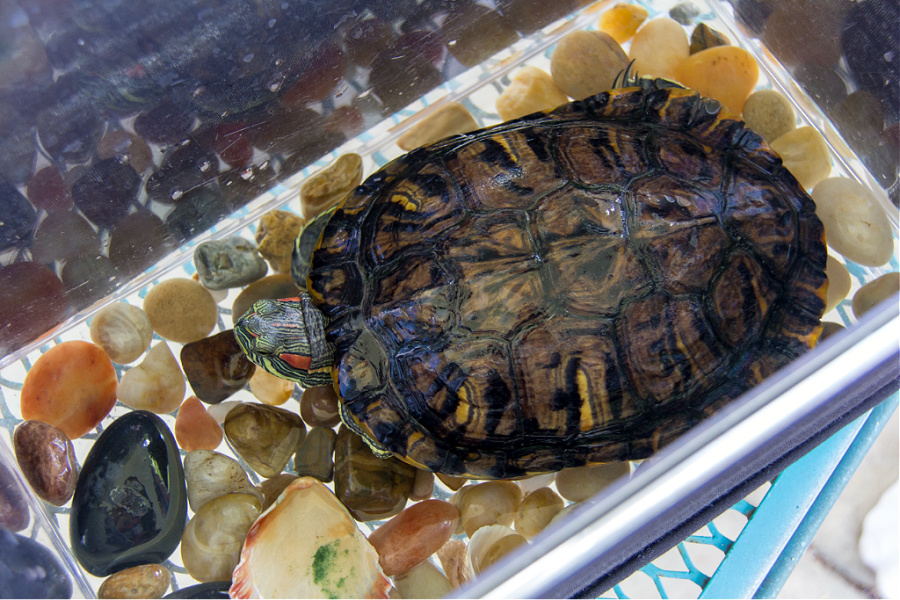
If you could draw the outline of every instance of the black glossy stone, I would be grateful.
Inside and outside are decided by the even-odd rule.
[[[88,219],[100,227],[112,228],[128,214],[133,203],[136,200],[140,184],[140,178],[133,168],[113,158],[98,161],[76,181],[72,188],[72,195],[75,204]]]
[[[189,139],[167,153],[159,170],[152,174],[148,179],[145,187],[149,196],[152,200],[168,204],[181,202],[189,192],[216,178],[219,172],[219,166],[218,157],[210,150],[204,148],[193,139]]]
[[[19,192],[17,188],[0,179],[0,227],[0,251],[13,247],[24,247],[30,244],[34,231],[37,219],[37,213],[27,199]]]
[[[157,416],[145,411],[134,411],[116,419],[97,439],[82,468],[73,498],[70,519],[70,541],[74,556],[88,572],[100,578],[132,566],[165,561],[178,546],[186,523],[187,499],[182,465],[174,437],[164,422]]]
[[[218,581],[198,584],[177,590],[165,596],[164,599],[230,599],[229,592],[231,581]]]
[[[166,217],[165,226],[172,236],[178,241],[186,241],[211,227],[231,211],[222,198],[218,190],[209,188],[199,188],[189,192],[180,200],[173,211]]]
[[[137,116],[134,123],[135,132],[148,141],[165,144],[179,142],[190,132],[194,123],[194,115],[183,106],[169,100],[165,100]]]
[[[853,3],[844,22],[841,36],[844,54],[851,73],[860,87],[876,94],[892,112],[890,120],[895,120],[900,112],[900,96],[896,93],[900,79],[900,52],[897,52],[897,33],[900,26],[900,4],[895,0],[870,0],[866,2]]]
[[[72,582],[65,570],[51,551],[44,546],[26,537],[0,529],[0,598],[71,598],[73,590]]]

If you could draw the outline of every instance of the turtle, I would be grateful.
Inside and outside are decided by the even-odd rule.
[[[825,232],[812,200],[763,139],[715,101],[683,87],[645,78],[566,105],[430,144],[401,156],[371,175],[334,209],[308,226],[299,236],[294,271],[305,291],[296,299],[258,301],[235,325],[235,335],[249,358],[271,372],[306,386],[333,385],[339,395],[341,418],[380,456],[393,456],[424,470],[476,479],[518,478],[584,465],[645,458],[817,344],[827,289]]]

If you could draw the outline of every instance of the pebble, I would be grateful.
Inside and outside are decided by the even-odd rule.
[[[828,177],[831,171],[831,159],[828,147],[822,135],[814,127],[804,126],[795,129],[781,136],[770,143],[771,148],[781,156],[784,165],[794,176],[805,189],[811,189],[821,181]]]
[[[142,173],[153,166],[152,152],[146,141],[140,137],[124,130],[114,130],[106,133],[99,142],[96,151],[99,159],[114,159],[130,166],[138,173]]]
[[[363,173],[362,158],[356,153],[347,153],[341,155],[330,164],[307,178],[301,186],[299,191],[301,214],[308,221],[346,198],[361,183]]]
[[[179,203],[190,190],[194,190],[215,179],[219,172],[219,160],[213,151],[205,148],[189,138],[183,142],[173,147],[165,156],[158,170],[148,177],[145,188],[151,200],[166,204]]]
[[[37,134],[41,145],[51,159],[56,162],[83,163],[91,156],[97,143],[105,131],[106,123],[99,110],[84,110],[82,102],[57,102],[37,114]]]
[[[305,389],[300,400],[300,414],[305,423],[311,427],[333,427],[340,423],[339,406],[339,400],[337,394],[332,386],[318,386]]]
[[[210,290],[220,290],[243,286],[262,278],[268,270],[267,264],[257,251],[256,244],[237,236],[230,236],[224,239],[201,243],[195,248],[193,260],[201,283]]]
[[[372,60],[369,80],[372,92],[381,102],[381,113],[386,114],[393,113],[415,101],[442,83],[443,79],[440,72],[429,60],[426,56],[413,47],[403,46],[395,42]],[[369,108],[378,107],[370,102]],[[362,109],[366,105],[354,104]]]
[[[829,283],[827,293],[825,313],[827,313],[834,309],[839,303],[849,295],[851,289],[852,281],[851,276],[845,265],[840,261],[830,255],[827,258],[825,271]]]
[[[578,3],[571,0],[558,0],[554,2],[534,2],[530,0],[497,0],[494,4],[502,14],[506,22],[523,35],[530,34],[559,19],[575,11],[578,7]]]
[[[184,587],[165,596],[166,599],[185,599],[208,600],[216,599],[227,600],[230,598],[229,591],[231,584],[230,580],[204,583]]]
[[[634,62],[632,71],[642,76],[655,77],[678,80],[678,66],[690,56],[690,43],[682,26],[671,18],[661,17],[646,22],[637,32],[632,40],[628,55]]]
[[[327,100],[339,85],[347,69],[348,63],[347,57],[339,45],[331,40],[322,44],[311,53],[309,65],[289,88],[281,95],[280,102],[289,105],[299,104],[303,105]]]
[[[696,90],[703,96],[717,100],[733,113],[740,115],[747,99],[756,86],[759,76],[759,68],[752,54],[740,47],[728,45],[722,45],[703,50],[691,55],[676,66],[674,78],[681,83]]]
[[[481,527],[489,525],[503,525],[508,527],[512,525],[519,506],[522,500],[522,490],[513,481],[497,480],[466,486],[460,489],[455,495],[453,501],[460,511],[460,523],[467,536],[471,538],[474,533]]]
[[[162,341],[149,349],[141,363],[125,372],[122,377],[118,387],[117,395],[119,402],[135,410],[145,410],[159,414],[173,413],[180,405],[185,395],[185,379],[177,361],[166,343]]]
[[[232,320],[233,324],[250,309],[253,303],[261,299],[273,299],[295,297],[299,295],[300,288],[295,284],[289,273],[280,273],[269,275],[247,286],[235,299],[232,305]]]
[[[648,16],[648,11],[643,7],[635,4],[619,3],[610,8],[601,15],[598,26],[601,31],[609,35],[621,45],[631,38]]]
[[[296,383],[276,376],[261,368],[257,368],[250,379],[249,384],[251,393],[259,400],[265,404],[276,406],[284,404],[293,394],[296,387]]]
[[[519,36],[513,27],[497,12],[479,4],[462,2],[451,4],[451,8],[441,27],[441,32],[446,39],[449,52],[465,67],[472,67],[481,63],[486,59],[516,42]]]
[[[558,494],[570,502],[579,502],[589,499],[597,493],[622,477],[627,477],[630,473],[629,462],[614,462],[604,464],[566,469],[557,474],[556,482]]]
[[[260,164],[256,164],[243,168],[234,168],[220,174],[218,178],[219,189],[227,206],[231,209],[235,210],[245,205],[256,198],[268,189],[276,178],[276,173],[271,161],[267,160]]]
[[[259,488],[263,495],[264,503],[264,509],[266,509],[275,503],[284,491],[298,476],[292,473],[285,472],[270,478],[266,479],[260,483]]]
[[[103,581],[98,590],[98,598],[111,600],[116,598],[133,599],[139,599],[143,598],[154,599],[162,598],[170,585],[171,579],[171,574],[167,568],[158,564],[146,564],[125,569],[114,574]]]
[[[73,207],[73,200],[60,171],[56,167],[51,165],[41,169],[32,176],[28,183],[26,193],[28,199],[35,208],[45,210],[50,213],[68,211]]]
[[[175,240],[180,243],[188,240],[210,228],[231,211],[218,188],[211,186],[191,188],[183,194],[174,209],[167,216],[165,220],[166,229]]]
[[[31,242],[37,220],[37,214],[24,195],[20,193],[18,189],[4,181],[0,180],[0,212],[5,216],[0,224],[0,251],[13,247],[27,247]]]
[[[37,151],[36,138],[33,125],[22,118],[20,114],[6,104],[0,104],[0,151],[0,178],[11,184],[20,184],[26,182],[34,173]]]
[[[256,366],[247,359],[234,335],[233,330],[229,329],[208,337],[183,345],[180,355],[181,363],[192,390],[199,399],[210,404],[216,404],[228,398],[246,385],[256,370]]]
[[[542,487],[526,495],[518,509],[514,521],[515,530],[526,538],[531,539],[543,530],[553,518],[564,506],[564,500],[549,487]]]
[[[116,401],[117,376],[114,366],[104,351],[98,345],[78,340],[60,342],[40,356],[26,375],[20,395],[21,411],[23,420],[39,420],[58,427],[70,439],[74,440],[93,430],[112,409]]]
[[[289,211],[275,210],[266,214],[260,219],[255,237],[259,252],[269,263],[275,273],[290,273],[291,259],[295,241],[305,220]]]
[[[843,325],[837,323],[831,322],[823,322],[822,325],[823,326],[822,331],[820,335],[819,342],[820,343],[826,339],[846,329]]]
[[[449,489],[454,492],[457,491],[470,480],[465,478],[449,476],[441,473],[436,473],[436,477]]]
[[[515,532],[506,525],[495,524],[483,526],[471,536],[468,549],[474,573],[479,574],[495,563],[501,558],[516,548],[527,543],[526,539],[521,535]]]
[[[231,123],[222,123],[214,127],[211,132],[212,138],[210,143],[213,149],[220,158],[231,167],[240,168],[246,167],[253,160],[254,148],[244,134],[247,124],[239,122]]]
[[[221,427],[212,415],[208,413],[204,405],[197,397],[192,395],[187,398],[179,407],[174,426],[174,433],[179,446],[187,452],[198,450],[213,450],[220,445],[224,434]]]
[[[5,464],[0,463],[0,530],[15,532],[24,530],[30,522],[30,511],[27,498],[17,479]]]
[[[326,116],[324,123],[324,127],[326,131],[339,134],[349,138],[354,137],[365,130],[365,119],[360,111],[355,106],[341,106],[334,109],[331,113]]]
[[[423,56],[433,64],[440,67],[445,51],[445,46],[440,34],[438,31],[428,30],[418,30],[405,33],[398,38],[396,43],[399,45],[413,48],[420,52]]]
[[[88,222],[76,213],[67,211],[50,213],[38,225],[34,234],[31,246],[32,258],[35,262],[48,263],[59,260],[63,261],[85,255],[96,255],[100,253],[101,242],[97,234]]]
[[[771,88],[754,92],[747,98],[743,108],[743,118],[746,125],[764,138],[768,143],[796,128],[796,116],[790,101],[781,93]]]
[[[700,13],[699,8],[690,2],[684,2],[676,5],[669,10],[669,16],[679,23],[685,26],[689,26]]]
[[[128,215],[118,223],[110,235],[108,253],[109,259],[119,272],[128,275],[136,274],[146,269],[175,249],[177,245],[160,218],[149,211],[138,211]]]
[[[124,302],[120,302],[105,307],[99,311],[92,317],[89,332],[92,341],[103,349],[114,363],[127,364],[136,360],[149,348],[153,334],[152,325],[148,316],[141,308]]]
[[[440,500],[432,499],[413,504],[377,528],[367,539],[379,554],[379,562],[385,575],[392,576],[407,572],[416,565],[424,561],[442,547],[453,535],[460,517],[459,511],[453,504]]]
[[[883,275],[864,285],[856,292],[852,300],[852,308],[855,316],[858,320],[866,313],[882,302],[892,297],[896,300],[896,296],[900,291],[900,273],[896,272],[892,272]]]
[[[225,437],[231,447],[247,464],[263,477],[272,477],[282,472],[306,435],[306,428],[300,417],[295,413],[273,406],[246,403],[236,407],[229,412],[224,423]]]
[[[568,98],[557,86],[550,74],[536,67],[526,65],[514,74],[509,85],[505,88],[496,101],[496,108],[502,120],[506,121],[525,116],[540,111],[548,111],[568,102]]]
[[[478,129],[478,125],[474,118],[465,106],[458,102],[448,102],[418,122],[397,139],[397,144],[402,150],[409,151],[435,142],[450,136],[469,132]]]
[[[415,474],[415,468],[394,458],[383,459],[376,457],[360,437],[342,425],[339,429],[335,443],[335,462],[334,485],[335,495],[358,521],[365,521],[385,519],[396,514],[403,509],[412,490]]]
[[[184,106],[166,99],[137,115],[133,125],[136,133],[148,141],[162,145],[175,144],[183,140],[192,129],[195,121],[193,114]]]
[[[206,407],[209,414],[221,425],[223,425],[228,413],[234,408],[242,404],[242,401],[232,400],[228,400],[217,404]]]
[[[432,562],[425,560],[404,573],[392,576],[394,587],[400,598],[414,599],[418,598],[427,599],[438,599],[446,597],[454,589],[449,580]]]
[[[580,30],[569,33],[561,39],[552,53],[550,63],[550,71],[553,80],[560,91],[576,100],[581,100],[612,88],[616,75],[628,65],[628,57],[618,43],[610,36],[602,32]]]
[[[768,16],[760,34],[760,40],[773,55],[787,68],[802,64],[812,64],[826,66],[832,66],[840,60],[842,52],[841,42],[842,16],[847,6],[845,3],[826,4],[805,0],[788,2],[771,2],[769,8],[773,10]]]
[[[544,473],[524,478],[519,478],[515,480],[523,492],[526,496],[532,492],[543,487],[549,487],[554,483],[556,474],[554,471],[550,473]]]
[[[233,583],[230,590],[231,598],[385,598],[390,584],[379,568],[377,554],[346,510],[325,485],[313,478],[301,477],[292,482],[284,491],[278,502],[265,512],[250,529],[242,550],[239,564],[233,573]]]
[[[811,194],[817,208],[817,213],[825,228],[827,244],[846,259],[864,266],[877,267],[887,264],[893,255],[894,243],[889,220],[878,200],[870,190],[854,180],[842,176],[821,180],[813,189]]]
[[[43,545],[29,538],[0,528],[0,569],[2,573],[3,595],[7,598],[72,598],[73,585],[65,569],[60,563],[52,551]]]
[[[409,499],[415,502],[426,500],[432,497],[434,490],[434,473],[417,468],[415,475],[413,489]]]
[[[195,513],[185,528],[181,541],[181,556],[185,568],[194,579],[200,582],[219,581],[229,579],[240,558],[241,550],[248,531],[262,511],[260,499],[247,494],[235,493],[221,496],[206,503]]]
[[[143,302],[143,309],[150,319],[155,333],[166,340],[184,344],[203,339],[211,333],[216,324],[218,313],[218,307],[209,292],[199,283],[187,278],[172,278],[160,282],[149,290]]]
[[[177,446],[169,429],[159,417],[145,411],[132,411],[110,423],[94,443],[82,467],[71,504],[70,521],[70,545],[77,560],[92,575],[103,577],[130,565],[164,562],[178,546],[187,516],[187,499],[184,476]]]
[[[391,25],[377,18],[356,19],[347,26],[342,35],[343,46],[350,62],[362,67],[368,67],[377,54],[389,46],[395,40]]]
[[[465,542],[459,539],[450,539],[436,552],[444,572],[454,589],[459,587],[472,579],[474,575],[467,549]]]
[[[300,476],[310,476],[324,482],[332,482],[334,471],[334,464],[333,459],[336,434],[333,428],[312,427],[297,450],[294,462],[294,471]]]
[[[711,28],[703,22],[696,26],[691,35],[690,40],[690,54],[692,55],[698,52],[717,46],[729,45],[730,41],[726,36],[718,31]]]
[[[248,494],[263,502],[263,494],[250,481],[246,472],[236,460],[223,454],[210,450],[201,450],[188,451],[184,459],[184,475],[187,487],[188,502],[192,511],[197,512],[208,502],[226,494]]]
[[[58,428],[41,421],[25,420],[16,428],[13,437],[13,445],[18,465],[22,473],[36,494],[43,500],[55,506],[61,506],[70,500],[74,492],[79,470],[74,448],[68,437]]]
[[[65,286],[67,296],[73,308],[80,309],[87,306],[104,297],[114,290],[119,279],[119,275],[109,259],[102,255],[83,255],[66,261],[61,271],[60,275]]]
[[[138,195],[141,179],[132,167],[121,163],[115,159],[98,160],[74,184],[71,191],[74,203],[86,218],[101,228],[112,228],[128,214]]]
[[[66,315],[69,304],[65,294],[64,285],[53,271],[45,265],[31,262],[20,262],[0,267],[0,354],[5,356],[47,331],[62,321]]]

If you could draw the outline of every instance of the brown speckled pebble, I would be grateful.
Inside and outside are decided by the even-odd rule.
[[[63,506],[73,495],[78,475],[78,465],[73,445],[64,432],[53,426],[38,420],[26,420],[16,428],[13,438],[15,453],[21,471],[37,495],[44,500],[56,506]]]
[[[129,599],[150,598],[162,598],[170,585],[171,575],[167,568],[158,564],[146,564],[122,570],[108,577],[101,585],[98,591],[98,598],[102,599],[123,598]]]
[[[211,333],[216,324],[218,313],[218,308],[212,296],[200,283],[186,278],[173,278],[161,282],[149,290],[143,302],[143,308],[150,319],[154,332],[164,339],[185,344],[205,338]]]

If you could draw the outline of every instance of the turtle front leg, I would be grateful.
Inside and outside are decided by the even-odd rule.
[[[237,341],[250,360],[276,376],[296,382],[305,388],[332,384],[331,372],[334,362],[334,347],[325,340],[326,318],[313,304],[310,298],[304,291],[299,297],[279,300],[259,300],[235,324],[234,331]]]

